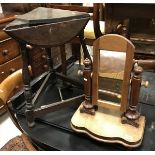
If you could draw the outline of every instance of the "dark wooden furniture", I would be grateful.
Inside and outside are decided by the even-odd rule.
[[[51,76],[56,76],[62,79],[75,85],[82,86],[74,80],[68,79],[66,76],[56,72],[53,67],[53,62],[51,56],[51,47],[62,45],[69,41],[78,35],[81,39],[81,42],[84,47],[84,43],[82,38],[81,32],[87,23],[89,19],[89,14],[85,13],[77,12],[73,12],[66,10],[55,9],[39,7],[39,8],[35,9],[30,12],[23,15],[18,16],[16,20],[7,25],[4,30],[11,36],[16,39],[20,45],[23,63],[23,67],[22,69],[24,88],[25,91],[26,107],[25,113],[27,118],[29,128],[30,127],[34,126],[34,119],[39,116],[59,108],[64,105],[69,104],[75,100],[82,99],[83,95],[78,96],[74,98],[56,103],[54,107],[54,105],[37,108],[39,109],[34,109],[34,103],[38,98],[44,87]],[[35,45],[40,47],[44,47],[47,54],[47,59],[49,67],[49,72],[44,81],[42,85],[35,96],[34,98],[32,95],[30,81],[31,81],[30,74],[28,67],[29,63],[28,62],[28,57],[27,44],[31,45]],[[85,46],[84,52],[85,56],[90,58],[89,54]]]
[[[13,15],[8,15],[0,14],[1,19],[0,20],[0,24],[1,28],[0,33],[0,52],[1,50],[0,57],[0,82],[1,82],[9,75],[14,72],[21,67],[22,62],[21,61],[19,49],[17,42],[9,36],[3,31],[3,28],[10,22],[15,19],[15,16]]]
[[[47,65],[47,63],[46,54],[44,50],[36,48],[36,47],[31,48],[33,49],[29,49],[30,64],[31,64],[33,72],[33,77],[35,77],[48,70]],[[1,4],[3,13],[4,14],[8,15],[11,14],[14,16],[17,15],[22,14],[31,10],[39,6],[41,6],[41,4],[39,3],[33,4],[35,3],[3,3]],[[19,48],[20,47],[18,47],[15,52],[17,52],[20,56],[21,58],[21,54]],[[35,57],[33,54],[36,50]],[[21,65],[17,65],[20,66],[18,69],[21,68]],[[20,60],[22,63],[21,59],[20,57]],[[7,22],[5,25],[8,24]],[[8,44],[5,45],[8,46]],[[5,27],[4,25],[3,28]],[[3,32],[5,33],[4,30]],[[32,50],[33,52],[30,51]],[[9,37],[10,39],[10,36]],[[38,52],[39,51],[41,52]],[[60,60],[59,61],[60,63]]]
[[[155,57],[154,44],[155,29],[154,22],[155,15],[154,14],[155,5],[153,4],[139,4],[133,3],[135,4],[129,3],[121,3],[107,3],[105,6],[105,22],[106,20],[105,30],[106,34],[109,33],[116,33],[125,36],[132,41],[136,48],[135,55],[137,59],[143,58],[144,59],[151,59]]]
[[[0,83],[4,81],[7,77],[18,70],[18,69],[22,68],[22,64],[21,53],[19,48],[19,44],[13,39],[3,31],[3,29],[7,24],[15,19],[15,15],[24,13],[31,10],[37,7],[42,5],[40,4],[35,4],[27,3],[29,4],[23,3],[15,3],[7,4],[3,3],[2,6],[3,13],[0,14],[0,50],[1,48],[0,57]],[[27,48],[28,48],[29,64],[32,68],[33,73],[31,78],[34,78],[40,75],[48,70],[47,57],[47,53],[46,55],[45,49],[34,46],[33,47],[28,45]],[[52,55],[53,59],[53,63],[54,67],[58,67],[59,66],[63,63],[64,65],[64,61],[67,60],[72,57],[72,47],[70,44],[66,44],[65,46],[64,44],[65,51],[69,51],[62,57],[61,58],[61,53],[65,54],[64,53],[60,47],[54,47],[52,50],[54,51]],[[22,89],[22,86],[18,85],[14,88],[14,90],[10,96],[10,97],[15,94],[21,89]],[[3,103],[0,103],[0,114],[3,114],[6,110]],[[62,64],[63,72],[65,72],[66,68],[66,66],[64,69]]]
[[[99,37],[103,32],[104,35],[104,28],[105,28],[103,19],[104,11],[104,5],[102,4],[95,3],[91,6],[82,6],[82,4],[78,3],[77,4],[67,3],[34,3],[3,3],[2,6],[3,12],[6,13],[22,14],[32,10],[33,9],[41,6],[49,8],[57,8],[66,10],[79,11],[90,13],[92,14],[92,20],[87,24],[84,35],[85,40],[86,44],[92,45],[94,40]],[[69,46],[67,45],[62,45],[62,47],[60,47],[56,48],[56,51],[58,51],[57,58],[54,59],[54,63],[55,61],[59,61],[59,64],[62,63],[63,72],[65,75],[66,71],[65,56],[68,58],[71,54],[72,55],[77,59],[81,59],[80,56],[80,43],[79,38],[78,38],[71,40],[71,45],[72,53],[70,54],[68,54],[67,49],[63,46]],[[37,63],[35,62],[37,61],[31,61],[33,68],[32,66],[33,71],[36,76],[43,72],[46,68],[47,70],[47,64]],[[38,61],[46,62],[46,57],[45,59],[46,52],[45,54],[44,50],[35,47],[32,53],[31,51],[30,54],[30,58],[33,55],[34,51],[37,53],[41,53],[42,51],[42,56],[40,57],[38,57]],[[63,59],[61,58],[60,53],[63,53]],[[39,52],[36,51],[41,51]]]
[[[10,75],[18,70],[22,68],[22,62],[21,55],[19,47],[19,45],[16,41],[3,31],[3,28],[9,23],[15,19],[15,14],[5,14],[1,13],[0,16],[0,58],[0,84]],[[42,50],[38,55],[38,51],[36,50],[35,57],[31,50],[29,51],[30,63],[28,63],[32,66],[33,74],[33,78],[39,75],[47,70],[47,62],[46,57],[43,57],[45,52],[45,51]],[[16,85],[16,86],[10,95],[10,97],[19,91],[22,87],[22,85]],[[0,104],[0,115],[4,113],[6,110],[4,107],[4,105],[1,101]],[[61,59],[60,58],[58,59],[56,55],[55,58],[54,64],[58,65],[59,64]],[[32,49],[33,52],[35,49]],[[57,62],[56,64],[56,60],[57,58]],[[40,63],[37,62],[40,61]],[[58,54],[60,55],[59,52]],[[5,93],[4,91],[3,93]]]
[[[21,68],[22,63],[20,54],[18,45],[16,41],[6,34],[3,30],[4,27],[10,22],[15,19],[15,16],[13,14],[7,15],[1,13],[0,16],[0,83],[7,77],[20,68]],[[6,111],[3,104],[0,101],[0,115],[4,113]],[[20,89],[16,89],[15,92],[19,90]]]
[[[47,55],[44,49],[45,48],[40,48],[35,46],[31,47],[29,45],[29,59],[30,57],[29,63],[30,63],[32,67],[33,77],[39,76],[40,75],[44,72],[48,70],[47,59]],[[9,14],[18,15],[23,14],[34,9],[38,7],[44,6],[45,7],[50,7],[44,3],[3,3],[1,4],[2,8],[4,14]],[[67,66],[66,65],[64,61],[63,61],[66,56],[66,60],[72,57],[72,51],[76,50],[73,45],[67,44],[65,45],[64,46],[65,50],[63,53],[63,58],[61,58],[61,55],[62,51],[61,47],[55,47],[51,50],[55,51],[53,56],[52,54],[53,59],[54,57],[53,62],[55,67],[60,66],[62,63],[62,69],[64,73]],[[66,51],[70,51],[68,52],[66,54]],[[64,67],[65,65],[66,67]]]

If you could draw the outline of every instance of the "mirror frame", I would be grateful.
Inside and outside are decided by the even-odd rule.
[[[123,112],[127,110],[126,109],[128,104],[128,96],[129,92],[130,80],[131,73],[133,66],[134,53],[135,49],[134,45],[129,40],[124,37],[120,35],[114,34],[108,34],[101,37],[94,41],[93,48],[93,67],[92,86],[92,103],[96,105],[110,109],[113,109],[118,110]],[[122,96],[120,104],[116,104],[108,101],[100,100],[98,98],[98,84],[99,64],[100,66],[99,62],[100,50],[107,50],[117,52],[124,52],[126,53],[126,57],[124,69],[124,76],[122,86],[122,92],[124,92],[120,95]]]

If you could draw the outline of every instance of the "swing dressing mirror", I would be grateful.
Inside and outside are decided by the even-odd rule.
[[[84,64],[85,65],[83,75],[84,79],[85,93],[85,100],[80,106],[73,116],[71,120],[71,126],[76,132],[80,132],[88,134],[91,137],[97,140],[105,142],[114,143],[118,143],[128,147],[136,147],[140,145],[142,141],[144,131],[145,123],[145,117],[139,114],[139,113],[136,109],[138,102],[139,94],[142,80],[141,75],[143,71],[143,68],[133,61],[134,55],[134,45],[128,40],[124,37],[119,35],[113,34],[108,34],[99,38],[94,42],[93,49],[93,62],[88,59],[85,59]]]
[[[102,43],[99,38],[94,44],[94,49],[93,58],[94,56],[93,65],[93,76],[92,97],[92,103],[102,107],[118,110],[123,111],[125,111],[128,103],[127,98],[128,100],[128,92],[130,83],[130,74],[132,69],[133,63],[134,47],[131,42],[127,41],[129,40],[124,40],[121,36],[117,37],[119,36],[111,34],[107,35],[102,38]]]

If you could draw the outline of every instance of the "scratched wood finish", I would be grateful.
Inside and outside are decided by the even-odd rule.
[[[36,45],[44,47],[51,47],[61,45],[69,41],[79,34],[83,28],[84,28],[88,21],[90,17],[89,14],[85,13],[81,13],[64,10],[56,9],[49,9],[49,7],[46,11],[46,8],[39,10],[39,7],[36,12],[32,12],[29,14],[30,18],[29,20],[24,19],[24,15],[18,19],[17,19],[12,22],[4,29],[10,36],[26,43],[29,43],[33,45]],[[42,13],[46,15],[42,17]],[[47,15],[49,12],[49,19]],[[20,18],[22,18],[23,19],[21,22]],[[52,15],[50,13],[54,12]],[[30,25],[32,21],[32,25],[28,26]],[[37,12],[38,13],[40,14],[38,16]],[[26,13],[25,16],[27,15]],[[64,18],[63,16],[64,13]],[[38,18],[40,17],[41,19]]]
[[[78,34],[87,23],[87,22],[89,18],[85,18],[87,19],[80,20],[80,23],[79,20],[74,20],[67,22],[63,23],[51,24],[47,24],[43,26],[42,25],[38,26],[37,25],[37,30],[36,27],[36,26],[29,27],[29,28],[13,30],[13,31],[6,29],[5,28],[6,33],[7,33],[14,38],[18,38],[18,40],[22,40],[23,42],[30,43],[33,45],[39,45],[37,46],[47,47],[58,46],[67,42],[68,42]],[[38,32],[42,31],[42,34]],[[75,29],[72,28],[74,27]]]
[[[111,34],[109,34],[102,37],[101,37],[94,42],[93,57],[94,55],[93,62],[93,77],[92,84],[93,82],[92,92],[93,90],[92,102],[93,104],[97,104],[98,96],[98,82],[99,64],[99,51],[102,50],[109,50],[121,52],[126,52],[126,60],[125,65],[123,82],[122,87],[122,97],[120,106],[119,110],[123,112],[124,111],[125,111],[128,104],[128,97],[130,81],[130,76],[133,64],[134,52],[135,49],[133,44],[128,40],[126,38],[119,35]],[[103,104],[102,104],[103,106],[105,105]]]

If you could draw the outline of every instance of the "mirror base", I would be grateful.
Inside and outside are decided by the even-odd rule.
[[[131,125],[127,124],[122,124],[121,121],[121,113],[118,111],[100,108],[95,113],[95,115],[90,115],[86,113],[80,113],[80,108],[83,106],[81,105],[78,109],[73,116],[71,120],[71,126],[74,131],[87,134],[87,135],[96,140],[103,142],[112,143],[116,143],[124,145],[126,147],[135,148],[133,147],[138,147],[141,143],[143,138],[145,123],[145,118],[144,116],[140,116],[140,118],[136,121],[138,121],[139,127],[137,128]]]

